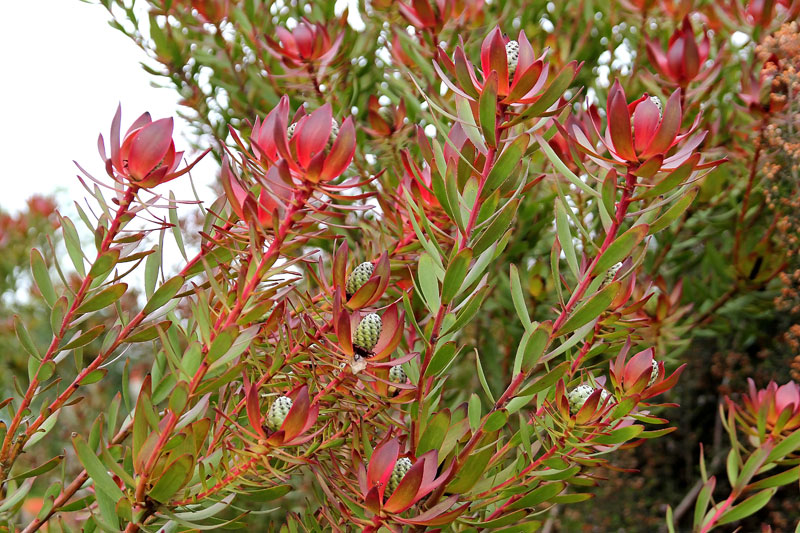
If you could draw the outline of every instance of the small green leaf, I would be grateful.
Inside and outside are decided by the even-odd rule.
[[[612,445],[626,442],[636,437],[644,430],[644,426],[640,425],[632,425],[613,430],[607,435],[601,435],[595,438],[591,441],[595,444],[608,445]]]
[[[179,381],[175,386],[169,396],[169,408],[173,413],[178,414],[182,413],[188,403],[189,393],[189,384],[185,381]]]
[[[418,266],[418,275],[419,285],[422,293],[421,295],[431,313],[437,313],[440,306],[439,286],[436,274],[436,265],[434,261],[428,253],[424,253],[420,255]]]
[[[512,264],[510,266],[510,282],[512,301],[518,316],[525,330],[531,329],[531,321],[529,316],[525,299],[516,265]]]
[[[48,306],[52,307],[55,303],[57,299],[57,295],[51,281],[46,263],[39,249],[33,248],[30,255],[31,269],[34,280],[38,289]]]
[[[447,434],[450,424],[451,418],[451,414],[449,410],[443,410],[434,415],[427,424],[420,438],[419,443],[416,448],[416,453],[418,456],[428,451],[440,448]]]
[[[149,492],[149,496],[157,502],[165,503],[186,483],[188,474],[193,465],[193,461],[191,456],[187,454],[180,457],[169,465],[158,479],[153,487]]]
[[[614,265],[626,258],[630,254],[634,247],[640,243],[644,237],[648,234],[649,226],[645,224],[641,224],[631,228],[613,241],[599,258],[593,269],[593,274],[597,275],[601,275]]]
[[[514,141],[507,145],[492,167],[486,179],[482,193],[482,197],[487,197],[505,182],[522,160],[529,142],[529,136],[526,134],[520,134]]]
[[[112,304],[122,297],[126,291],[128,286],[126,283],[118,283],[103,290],[80,305],[76,311],[76,313],[81,314],[100,310]]]
[[[450,262],[447,268],[442,286],[441,300],[443,305],[448,305],[459,293],[472,259],[473,253],[471,249],[467,248],[458,253]]]
[[[143,310],[143,313],[149,314],[158,309],[164,305],[175,296],[182,286],[184,282],[184,278],[180,276],[175,276],[162,284],[148,301]]]
[[[493,244],[497,243],[503,234],[509,229],[516,214],[520,199],[514,198],[506,204],[502,210],[474,242],[473,249],[475,254],[480,255]]]
[[[145,294],[148,299],[153,296],[157,282],[159,269],[161,265],[161,259],[160,248],[157,246],[153,248],[153,252],[147,258],[145,262],[144,278]],[[202,269],[202,262],[198,262],[199,268]]]
[[[497,99],[498,87],[498,76],[496,72],[492,72],[487,79],[485,83],[479,99],[479,114],[481,130],[488,146],[493,147],[497,146],[496,133]]]
[[[578,329],[599,317],[608,307],[611,303],[619,290],[621,286],[620,282],[615,282],[610,284],[594,295],[587,301],[575,310],[564,324],[555,334],[555,336],[560,336]]]
[[[16,335],[20,343],[27,353],[38,360],[41,360],[41,356],[33,340],[24,324],[18,315],[14,315],[13,321]]]
[[[79,385],[83,386],[92,384],[97,382],[103,379],[107,373],[107,369],[99,369],[93,371],[88,374],[82,379],[80,380]]]
[[[687,162],[678,167],[657,183],[651,188],[639,195],[639,199],[644,199],[651,198],[662,195],[677,187],[691,174],[700,158],[700,153],[693,155]]]
[[[485,286],[472,295],[461,307],[456,314],[456,319],[441,335],[443,336],[455,331],[458,331],[471,320],[480,309],[484,299],[489,291],[489,287]]]
[[[650,225],[649,233],[654,234],[666,228],[681,216],[691,204],[693,202],[699,191],[699,187],[695,187],[689,191],[671,206],[666,212]]]
[[[528,396],[536,394],[549,388],[556,384],[565,373],[569,367],[569,362],[564,361],[549,372],[543,376],[539,378],[519,392],[518,396]]]
[[[739,504],[731,508],[723,514],[721,518],[717,521],[716,525],[722,525],[740,520],[749,516],[755,513],[765,506],[776,492],[778,490],[776,486],[772,488],[766,489],[745,500]]]
[[[5,482],[9,482],[15,480],[20,480],[41,475],[48,472],[60,464],[65,456],[59,455],[48,460],[39,466],[24,472],[16,475],[12,478],[9,479]]]
[[[569,209],[563,205],[561,201],[557,201],[555,204],[557,232],[559,242],[564,253],[569,267],[576,279],[579,277],[579,270],[577,258],[574,247],[573,238],[569,226],[568,218],[565,209]]]
[[[500,409],[489,414],[485,423],[484,430],[488,432],[496,431],[505,425],[508,419],[508,412],[504,409]]]
[[[471,429],[474,431],[478,428],[480,424],[481,414],[481,403],[480,399],[474,392],[470,397],[468,404],[468,417]]]
[[[51,310],[50,317],[50,321],[51,329],[54,335],[58,335],[60,333],[64,318],[65,317],[69,307],[69,302],[65,296],[61,296],[56,301]]]
[[[100,255],[90,269],[89,276],[95,279],[100,279],[107,275],[116,265],[119,259],[120,253],[119,249],[112,249]]]
[[[494,451],[494,446],[488,446],[483,449],[469,455],[464,464],[456,476],[447,488],[449,492],[463,494],[470,490],[476,484],[483,474]]]
[[[101,324],[90,329],[71,341],[60,350],[69,350],[87,345],[101,335],[105,329],[105,325]]]
[[[457,346],[455,342],[450,341],[443,344],[436,349],[425,372],[425,376],[436,376],[447,369],[457,355]]]
[[[111,501],[115,503],[124,498],[124,495],[109,474],[106,468],[94,452],[87,444],[80,435],[75,435],[72,439],[73,445],[81,463],[92,480],[94,485],[96,494],[102,494]],[[103,519],[112,524],[118,524],[118,518],[113,506],[109,508],[109,505],[100,505],[100,511]]]
[[[549,500],[563,491],[566,486],[564,482],[558,482],[545,484],[535,489],[520,499],[508,506],[509,511],[518,509],[531,508]]]
[[[80,238],[74,225],[70,219],[66,217],[61,217],[60,219],[65,246],[76,270],[81,277],[85,276],[85,271],[84,260],[80,242]]]

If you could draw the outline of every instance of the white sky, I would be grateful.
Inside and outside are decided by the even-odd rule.
[[[97,150],[97,135],[102,132],[107,143],[110,124],[118,104],[122,103],[123,133],[133,120],[146,110],[156,119],[175,115],[178,94],[173,90],[151,87],[151,78],[139,65],[146,55],[122,34],[106,24],[109,16],[104,7],[73,0],[18,0],[4,2],[3,13],[7,23],[0,34],[1,64],[4,80],[0,85],[0,101],[4,102],[0,123],[0,181],[3,187],[0,196],[0,208],[12,211],[20,209],[31,194],[57,192],[58,206],[65,207],[85,196],[85,191],[76,178],[74,159],[97,178],[107,177]],[[205,165],[198,166],[192,173],[200,195],[210,203],[214,199],[199,183],[209,183],[214,179],[215,165],[209,155]],[[191,189],[183,177],[162,187],[175,190],[177,199],[192,199]],[[187,126],[176,118],[176,150],[185,150],[189,145],[180,132],[188,132]]]

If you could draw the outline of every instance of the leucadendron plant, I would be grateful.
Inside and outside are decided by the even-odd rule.
[[[126,532],[243,528],[253,531],[500,531],[571,530],[585,501],[613,488],[607,477],[635,475],[622,460],[669,437],[692,361],[681,354],[714,336],[714,320],[729,304],[768,290],[787,264],[776,245],[773,215],[755,207],[764,134],[780,106],[761,102],[768,84],[756,58],[739,83],[725,78],[749,52],[729,52],[724,39],[758,19],[752,39],[775,28],[754,6],[734,6],[724,19],[710,6],[650,2],[545,4],[448,0],[362,3],[346,14],[325,3],[216,0],[127,2],[103,0],[116,26],[152,57],[151,72],[173,84],[203,152],[189,161],[176,148],[172,119],[139,118],[123,133],[121,111],[98,144],[107,176],[81,175],[90,197],[76,204],[78,218],[59,217],[63,246],[32,250],[30,269],[51,326],[45,340],[17,319],[15,335],[30,364],[8,396],[0,450],[0,517],[9,529]],[[756,389],[742,402],[731,400],[721,422],[733,440],[727,466],[731,496],[714,503],[714,476],[702,465],[693,529],[700,532],[747,517],[762,508],[781,486],[797,482],[798,400],[796,384]],[[175,198],[168,190],[204,155],[219,162],[218,197]],[[759,117],[732,118],[732,99],[758,110]],[[791,18],[795,8],[778,2],[768,10],[777,17]],[[680,529],[682,512],[670,509],[669,527]],[[735,149],[729,141],[737,119],[743,124]],[[616,50],[629,58],[613,63],[602,57]],[[748,144],[754,121],[759,144]]]

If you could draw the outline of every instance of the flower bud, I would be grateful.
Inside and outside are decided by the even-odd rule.
[[[267,415],[267,424],[272,430],[277,431],[281,427],[293,404],[292,399],[286,396],[280,396],[271,405]]]
[[[650,101],[654,103],[658,109],[659,113],[659,117],[662,118],[663,114],[663,106],[659,97],[655,96],[651,96],[649,97]]]
[[[622,267],[622,262],[618,262],[608,270],[602,283],[601,282],[601,287],[605,287],[607,285],[611,282]]]
[[[397,365],[390,368],[389,375],[389,380],[394,383],[405,383],[407,380],[407,375],[403,369],[401,365]]]
[[[329,138],[326,146],[327,150],[331,148],[335,140],[338,135],[340,127],[336,119],[332,119],[331,124],[331,130]],[[291,123],[287,128],[287,140],[291,141],[294,135],[296,129],[297,123]]]
[[[509,79],[512,78],[516,70],[518,64],[519,54],[519,43],[515,40],[511,40],[506,43],[505,47],[507,58],[508,71],[509,75]]]
[[[385,493],[389,495],[396,489],[403,478],[412,466],[410,459],[403,457],[398,459],[392,471],[392,473],[388,481]]]
[[[657,379],[659,374],[659,370],[658,363],[654,358],[652,361],[652,368],[650,377],[648,383],[648,387],[654,384]]]
[[[584,404],[591,394],[595,392],[595,388],[586,384],[582,384],[570,391],[567,395],[570,407],[570,411],[574,414],[577,413]],[[603,404],[609,396],[609,392],[603,389],[601,395],[599,404]]]
[[[357,327],[353,337],[353,345],[367,352],[371,352],[377,343],[382,330],[382,321],[380,316],[374,313],[370,313],[361,320]]]
[[[347,280],[346,285],[346,291],[347,295],[352,295],[358,291],[370,278],[373,274],[374,268],[373,264],[369,262],[363,262],[354,268]]]

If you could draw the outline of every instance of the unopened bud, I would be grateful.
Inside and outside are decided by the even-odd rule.
[[[374,268],[373,264],[369,262],[363,262],[354,268],[347,280],[346,285],[346,294],[351,295],[358,291],[370,278],[373,274]]]
[[[648,382],[648,387],[654,384],[658,377],[659,373],[659,368],[658,363],[654,358],[652,361],[652,368],[650,378]]]
[[[511,40],[506,43],[505,47],[507,58],[507,62],[509,75],[509,79],[513,77],[516,70],[518,64],[519,54],[519,43],[515,40]]]
[[[339,132],[339,125],[337,121],[332,118],[331,125],[331,130],[327,144],[326,143],[326,148],[331,148]],[[287,128],[287,138],[290,142],[295,133],[297,123],[291,123]]]
[[[392,471],[392,473],[387,483],[385,494],[390,495],[396,489],[403,478],[412,466],[410,459],[404,457],[398,459]]]
[[[659,118],[661,119],[663,115],[663,107],[660,99],[656,96],[651,96],[649,97],[650,101],[654,103],[658,109],[659,113]]]
[[[353,339],[353,344],[359,348],[370,353],[377,343],[382,331],[382,321],[380,316],[374,313],[370,313],[361,320],[356,329]]]
[[[601,287],[605,287],[607,285],[611,282],[622,267],[622,262],[617,262],[608,270],[602,283],[601,282]]]
[[[569,403],[571,413],[575,414],[579,411],[591,394],[595,393],[595,388],[586,384],[582,384],[577,387],[568,393],[567,396]],[[602,389],[599,405],[605,402],[609,395],[608,391]]]
[[[407,380],[407,375],[403,369],[401,365],[397,365],[390,368],[389,374],[389,378],[391,382],[396,383],[405,383]]]
[[[270,407],[267,416],[267,421],[268,425],[272,430],[277,431],[281,427],[289,412],[293,404],[292,399],[286,396],[281,396],[276,399]]]

